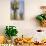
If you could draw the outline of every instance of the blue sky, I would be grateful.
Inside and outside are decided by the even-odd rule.
[[[23,12],[24,12],[24,0],[19,0],[19,7],[20,13]]]

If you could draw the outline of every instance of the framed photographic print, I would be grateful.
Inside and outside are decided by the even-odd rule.
[[[24,0],[11,0],[11,17],[10,15],[11,20],[24,20]]]

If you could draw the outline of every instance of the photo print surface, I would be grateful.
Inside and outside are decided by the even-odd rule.
[[[11,0],[11,15],[10,16],[11,20],[24,20],[24,0]]]

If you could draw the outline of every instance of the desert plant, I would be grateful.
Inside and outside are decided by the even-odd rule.
[[[11,9],[13,10],[14,18],[15,20],[16,18],[16,13],[19,8],[18,6],[18,2],[14,0],[14,2],[11,2]]]
[[[18,31],[17,30],[15,26],[6,26],[5,33],[7,37],[11,39],[12,36],[17,36]]]

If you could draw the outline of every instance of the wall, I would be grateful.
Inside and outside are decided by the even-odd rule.
[[[45,28],[39,27],[38,23],[36,22],[35,17],[36,15],[41,13],[41,11],[39,7],[42,5],[46,5],[46,0],[25,0],[25,10],[24,17],[25,15],[25,20],[21,21],[12,20],[14,21],[10,20],[10,0],[0,0],[0,33],[2,34],[4,34],[4,29],[6,25],[15,25],[17,27],[18,31],[19,31],[18,36],[21,36],[23,34],[25,36],[31,36],[31,34],[36,33],[36,29],[42,29],[46,30]],[[1,33],[1,32],[2,32],[3,33]]]

